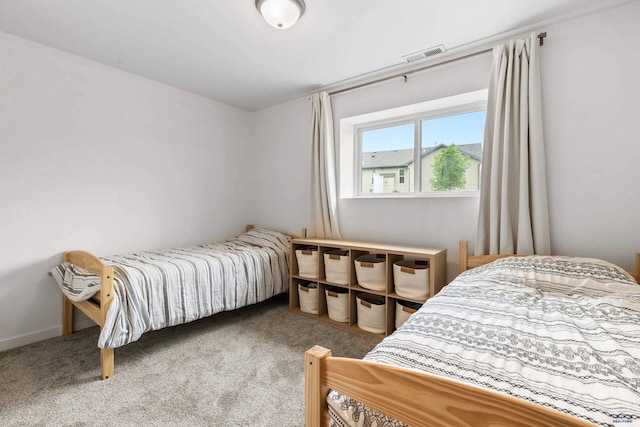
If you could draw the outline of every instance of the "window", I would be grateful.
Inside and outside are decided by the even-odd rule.
[[[341,120],[340,157],[340,181],[341,197],[437,196],[446,195],[477,195],[479,191],[487,91],[483,90],[470,93]]]
[[[362,184],[361,193],[406,193],[410,191],[409,186],[405,183],[404,168],[408,166],[408,160],[413,158],[414,135],[413,124],[377,128],[360,132],[361,160],[361,180]]]

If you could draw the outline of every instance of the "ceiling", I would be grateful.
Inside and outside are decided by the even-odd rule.
[[[255,8],[253,0],[0,0],[0,30],[116,68],[247,110],[253,111],[300,97],[320,88],[369,76],[381,71],[404,67],[402,56],[442,44],[450,51],[459,51],[478,41],[522,30],[545,30],[539,26],[626,3],[630,0],[306,0],[306,11],[298,23],[288,30],[278,30],[266,25]]]

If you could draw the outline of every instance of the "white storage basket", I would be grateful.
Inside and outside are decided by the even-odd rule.
[[[421,307],[421,304],[411,302],[401,301],[396,301],[395,327],[397,329],[414,313]]]
[[[362,287],[367,289],[379,291],[386,291],[386,256],[379,254],[367,254],[359,257],[355,260],[355,267],[358,284]]]
[[[325,276],[327,281],[335,284],[348,285],[349,283],[349,258],[347,250],[331,250],[324,253]]]
[[[343,323],[349,321],[349,295],[347,289],[330,287],[325,290],[326,295],[327,313],[329,318],[334,321]]]
[[[302,249],[297,249],[295,252],[298,265],[298,276],[311,279],[318,279],[318,253],[317,248],[304,248]]]
[[[298,294],[299,298],[300,310],[306,313],[313,314],[318,314],[318,287],[316,283],[308,282],[304,283],[298,283]]]
[[[357,306],[357,322],[359,328],[372,333],[385,333],[386,328],[385,303],[385,299],[383,296],[361,293],[356,296]]]
[[[406,298],[422,300],[427,299],[429,291],[429,270],[427,261],[413,260],[402,260],[394,263],[393,268],[394,276],[395,292],[400,296]]]

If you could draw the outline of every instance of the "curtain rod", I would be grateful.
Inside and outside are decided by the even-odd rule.
[[[407,76],[419,72],[455,61],[475,56],[492,51],[494,47],[490,47],[475,51],[433,64],[430,64],[423,67],[399,73],[393,75],[362,83],[351,86],[341,89],[329,92],[329,96],[331,96],[350,91],[364,87],[380,83],[393,79],[401,77],[407,82]],[[544,38],[548,36],[546,32],[542,32],[537,35],[540,47],[544,45]]]

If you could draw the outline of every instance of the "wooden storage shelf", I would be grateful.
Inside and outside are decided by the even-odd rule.
[[[396,301],[422,303],[439,292],[446,283],[446,249],[381,244],[377,243],[327,239],[304,238],[291,240],[290,301],[289,305],[292,312],[312,318],[340,328],[380,338],[390,334],[395,330]],[[398,295],[395,290],[393,263],[403,260],[412,260],[427,261],[429,270],[428,277],[428,289],[424,289],[428,298],[422,299],[408,298]],[[385,332],[379,334],[361,329],[358,325],[356,296],[361,293],[383,296],[385,303]],[[375,253],[383,256],[386,262],[384,274],[385,282],[384,290],[372,290],[361,286],[356,275],[355,261],[359,256]],[[325,253],[334,250],[344,250],[348,259],[348,284],[337,284],[327,280],[325,268]],[[325,291],[327,287],[334,287],[348,290],[348,322],[337,322],[328,317],[327,298]],[[298,286],[300,282],[312,282],[318,285],[318,314],[306,313],[300,309]],[[299,273],[296,250],[311,248],[317,251],[317,278],[301,277]]]

